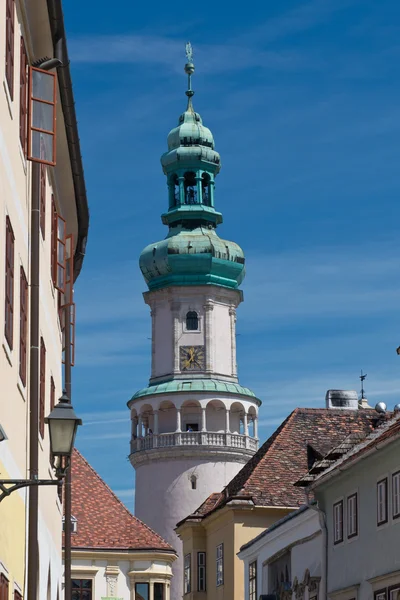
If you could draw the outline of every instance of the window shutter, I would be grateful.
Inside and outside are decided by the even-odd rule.
[[[6,79],[11,99],[13,99],[14,91],[14,39],[15,17],[15,4],[14,0],[6,0],[6,44],[5,61]]]
[[[24,155],[26,156],[27,146],[26,142],[27,124],[27,73],[28,59],[24,40],[21,35],[20,44],[20,111],[19,115],[20,123],[19,122],[20,130],[20,140]]]

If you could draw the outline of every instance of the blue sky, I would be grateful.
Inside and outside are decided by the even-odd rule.
[[[167,191],[159,160],[166,147],[166,137],[185,107],[184,43],[191,39],[195,55],[194,106],[214,135],[223,166],[216,185],[216,205],[225,216],[219,234],[242,245],[247,258],[247,276],[243,286],[245,301],[238,312],[238,363],[241,384],[251,387],[262,400],[260,438],[264,441],[295,406],[323,406],[327,388],[358,389],[360,368],[368,373],[366,388],[371,404],[383,399],[391,408],[400,398],[400,363],[394,349],[400,344],[399,174],[398,155],[400,128],[400,4],[393,0],[328,0],[292,1],[243,3],[237,8],[225,0],[210,5],[181,2],[134,3],[122,0],[114,12],[106,0],[87,0],[79,5],[64,2],[70,54],[91,218],[91,227],[84,268],[76,286],[78,329],[73,404],[86,423],[79,432],[77,446],[129,508],[133,508],[134,472],[128,461],[130,424],[126,401],[148,381],[150,365],[150,316],[141,296],[145,288],[138,266],[138,257],[144,245],[163,238],[167,231],[158,217],[167,208]]]

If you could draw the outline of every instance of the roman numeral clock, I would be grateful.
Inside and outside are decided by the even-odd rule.
[[[180,346],[180,371],[203,371],[205,368],[205,347],[202,345],[196,345],[192,346]]]

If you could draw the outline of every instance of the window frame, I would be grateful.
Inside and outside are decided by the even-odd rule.
[[[20,269],[20,329],[19,352],[19,377],[24,387],[26,387],[27,375],[27,353],[28,331],[28,283],[23,266],[21,264]]]
[[[224,585],[224,544],[222,543],[216,547],[216,586],[218,587],[222,585]]]
[[[28,115],[28,133],[27,156],[28,160],[51,166],[56,166],[56,101],[57,99],[56,74],[39,68],[30,66],[29,69],[29,92]],[[47,100],[33,96],[33,73],[42,73],[42,74],[53,78],[52,87],[53,85],[53,96],[52,101]],[[42,129],[33,125],[32,122],[34,102],[47,105],[53,107],[52,124],[53,130],[48,130]],[[32,140],[33,136],[33,132],[46,135],[52,136],[52,160],[47,160],[44,158],[33,155]]]
[[[184,595],[191,593],[191,587],[192,589],[191,582],[192,575],[191,570],[191,554],[189,553],[184,556]]]
[[[385,477],[377,481],[376,493],[377,513],[377,526],[380,527],[388,522],[388,477]],[[380,516],[379,512],[380,510],[379,493],[380,485],[384,483],[385,495],[384,509],[385,511],[385,518],[380,521]]]
[[[138,585],[147,585],[147,589],[148,591],[147,596],[149,600],[150,598],[150,585],[149,581],[136,581],[135,584],[135,599],[138,595],[136,589]]]
[[[392,519],[395,520],[399,518],[400,516],[400,470],[397,471],[393,473],[392,474]],[[397,497],[398,495],[397,503],[398,507],[398,511],[399,512],[395,513],[395,477],[398,482],[398,492]]]
[[[200,329],[200,321],[198,312],[194,310],[188,310],[185,316],[185,331],[190,332],[199,331]],[[194,325],[195,323],[196,327],[189,326],[189,324]]]
[[[41,335],[40,342],[40,366],[39,368],[40,372],[39,395],[39,432],[43,440],[44,438],[44,427],[45,411],[46,373],[46,348],[43,337]]]
[[[21,593],[18,589],[14,588],[13,596],[13,600],[23,600],[23,597]]]
[[[358,535],[358,493],[354,492],[347,497],[346,507],[347,511],[347,538],[352,539]],[[355,500],[354,506],[355,508],[355,530],[350,532],[350,501]]]
[[[197,592],[206,592],[207,589],[206,580],[207,567],[206,562],[206,551],[198,551],[197,554]],[[202,564],[200,558],[203,558],[203,562]],[[203,573],[201,576],[201,572]],[[203,582],[202,584],[201,586],[201,582]]]
[[[73,588],[72,586],[72,582],[75,581],[81,581],[79,582],[86,581],[90,581],[91,583],[90,592],[91,596],[91,600],[94,600],[94,579],[90,577],[71,577],[71,584],[72,590],[76,592],[78,588]],[[88,588],[82,588],[82,585],[81,585],[78,592],[80,598],[82,594],[82,590],[88,591]]]
[[[28,81],[27,69],[29,61],[23,36],[21,34],[20,41],[20,95],[19,118],[19,122],[20,140],[24,155],[26,158],[27,150],[27,117],[28,107],[27,103]]]
[[[10,582],[4,572],[0,572],[0,600],[8,600],[9,596],[9,586]]]
[[[9,216],[7,214],[6,219],[6,241],[5,264],[5,337],[11,351],[13,349],[14,317],[14,309],[15,291],[14,287],[15,271],[15,237]]]
[[[374,600],[376,600],[383,595],[383,599],[380,600],[387,600],[387,588],[383,588],[375,591],[374,592]]]
[[[5,49],[5,76],[11,101],[14,99],[14,71],[15,49],[15,9],[16,11],[15,0],[6,0],[6,20]]]
[[[45,164],[40,164],[40,228],[43,240],[45,240],[46,234],[46,186],[47,172]]]
[[[249,600],[257,600],[257,560],[255,560],[248,564],[249,580]]]
[[[334,545],[338,545],[344,541],[344,505],[343,498],[333,504],[333,537]],[[340,529],[337,528],[336,509],[339,506],[341,510],[341,516]],[[340,538],[337,538],[337,529],[340,534]]]

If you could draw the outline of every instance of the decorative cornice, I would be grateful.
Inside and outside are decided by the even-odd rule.
[[[149,450],[144,450],[131,454],[129,458],[132,465],[136,468],[154,461],[168,461],[175,459],[180,460],[183,458],[192,458],[196,460],[203,458],[211,460],[212,457],[213,462],[237,462],[245,465],[254,454],[254,451],[248,449],[228,448],[230,447],[202,446],[197,445],[192,447],[184,446],[179,446],[156,448]]]

